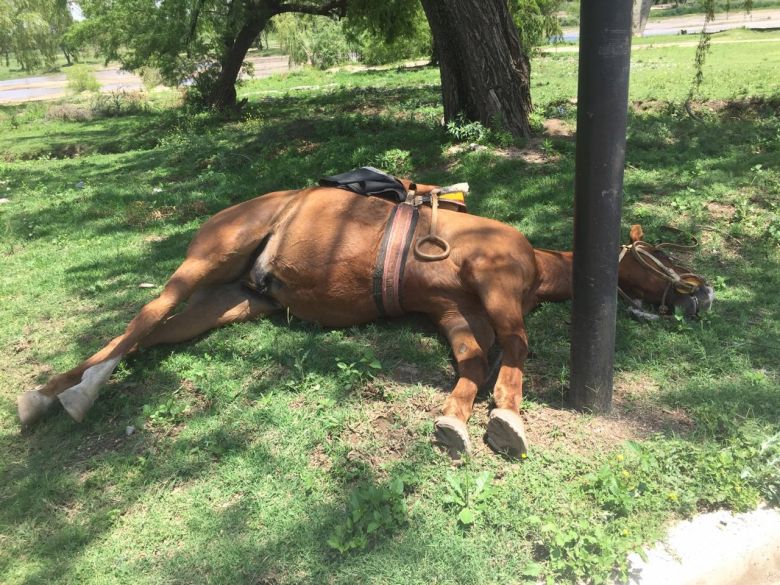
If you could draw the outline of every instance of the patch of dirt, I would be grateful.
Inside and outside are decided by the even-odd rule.
[[[296,149],[297,153],[302,155],[309,154],[317,150],[321,145],[320,143],[311,142],[311,141],[304,140],[300,145],[298,145]]]
[[[514,160],[520,159],[529,164],[541,164],[554,163],[560,160],[560,155],[554,151],[543,148],[543,139],[537,137],[529,140],[528,144],[523,148],[510,147],[506,148],[497,148],[493,150],[495,154],[503,158]]]
[[[573,410],[542,405],[535,405],[522,413],[528,438],[532,446],[539,446],[549,449],[565,449],[587,457],[591,453],[612,450],[624,441],[645,439],[655,434],[667,434],[686,435],[695,425],[683,410],[665,408],[651,401],[649,396],[659,391],[657,385],[649,378],[639,375],[622,373],[616,376],[613,398],[613,411],[608,415],[597,416],[583,414]]]
[[[630,103],[630,107],[633,111],[655,113],[662,113],[668,111],[672,104],[668,101],[652,99],[647,100],[635,100]]]
[[[543,124],[543,134],[548,137],[571,138],[575,136],[575,131],[567,121],[555,118],[549,118]]]
[[[440,369],[434,369],[424,368],[418,365],[401,362],[390,372],[388,376],[383,376],[377,379],[377,385],[382,386],[386,386],[393,383],[402,385],[415,384],[422,384],[439,388],[450,388],[454,383],[456,374],[455,369],[451,363],[445,367]],[[380,389],[384,392],[384,387]]]
[[[739,118],[753,117],[763,115],[780,115],[780,99],[774,98],[753,97],[748,99],[740,100],[716,100],[696,101],[690,102],[690,110],[695,113],[702,113],[719,114]],[[665,114],[682,110],[682,106],[678,103],[665,100],[648,99],[650,100],[635,100],[629,105],[634,112],[644,112],[654,114]]]
[[[167,220],[175,217],[184,221],[209,214],[209,210],[207,204],[199,199],[180,206],[166,205],[161,205],[157,206],[150,202],[144,201],[134,201],[124,210],[125,220],[129,225],[143,227],[153,223]]]
[[[736,208],[730,204],[723,204],[715,201],[706,203],[706,208],[712,218],[719,220],[731,220],[734,216],[736,212]]]
[[[627,373],[616,376],[612,413],[604,416],[587,415],[569,409],[540,404],[529,405],[521,414],[525,424],[527,436],[532,447],[576,453],[584,457],[600,452],[609,451],[628,440],[642,440],[656,434],[686,435],[693,430],[694,424],[683,410],[665,408],[649,398],[658,392],[658,386],[648,377]],[[379,475],[383,475],[383,468],[387,463],[401,459],[417,441],[431,439],[420,434],[420,427],[437,416],[446,396],[446,392],[420,392],[391,403],[372,398],[365,401],[363,420],[350,426],[341,433],[338,440],[350,446],[348,460],[367,464]],[[469,426],[475,458],[496,456],[483,440],[491,404],[487,394],[481,392],[477,399]],[[319,447],[310,455],[310,465],[329,470],[332,463],[323,448]],[[398,378],[415,377],[415,367],[408,367],[398,372]]]
[[[390,462],[402,459],[408,450],[419,438],[417,429],[427,415],[426,411],[422,410],[414,412],[399,404],[375,403],[372,406],[368,419],[349,426],[341,433],[339,440],[352,448],[346,457],[351,461],[359,461],[368,465],[380,474],[383,466]]]
[[[386,464],[405,458],[415,443],[429,438],[421,434],[420,428],[437,415],[443,399],[441,393],[422,390],[409,397],[390,402],[364,397],[360,420],[350,423],[334,440],[350,448],[345,458],[352,463],[361,463],[372,469],[377,477],[384,477]],[[309,466],[325,470],[331,469],[333,462],[322,445],[318,445],[310,452]]]
[[[76,158],[84,154],[90,154],[92,150],[88,145],[79,143],[75,144],[63,144],[52,147],[50,155],[53,158],[59,159],[72,158]]]
[[[118,417],[114,416],[109,421],[114,429],[110,432],[100,433],[93,433],[89,435],[85,435],[81,443],[76,449],[75,455],[73,458],[74,465],[79,466],[86,464],[95,457],[102,454],[117,451],[128,441],[128,437],[125,432],[126,426],[117,422]],[[60,412],[57,416],[67,416],[65,412]]]
[[[742,117],[769,114],[780,115],[780,99],[775,98],[754,97],[744,100],[710,100],[696,105],[706,107],[715,112],[721,112],[734,117]]]
[[[321,469],[327,472],[332,468],[332,461],[325,451],[324,447],[321,444],[316,446],[310,455],[309,460],[309,466],[317,469]]]

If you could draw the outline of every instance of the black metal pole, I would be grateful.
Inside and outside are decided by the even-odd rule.
[[[628,86],[630,57],[632,0],[581,0],[576,161],[570,403],[579,410],[601,413],[610,412],[612,396],[619,238],[626,137]]]

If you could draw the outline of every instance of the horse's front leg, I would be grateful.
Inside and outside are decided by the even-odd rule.
[[[495,407],[491,412],[486,437],[488,444],[496,451],[514,458],[523,458],[527,452],[527,441],[519,412],[522,401],[523,369],[528,353],[528,340],[524,320],[522,301],[524,284],[516,264],[508,261],[493,261],[482,266],[482,278],[477,278],[477,288],[503,353],[501,365],[493,392]]]
[[[470,453],[471,444],[466,424],[472,414],[473,404],[480,386],[484,383],[488,375],[487,352],[494,340],[494,334],[487,317],[480,307],[475,306],[472,311],[462,312],[453,307],[434,317],[450,344],[457,364],[459,378],[450,394],[445,401],[441,415],[435,420],[435,440],[443,446],[454,459],[459,459],[463,453]]]
[[[527,335],[522,321],[513,328],[496,333],[503,352],[502,362],[493,392],[495,407],[491,412],[487,428],[487,442],[495,451],[517,458],[523,458],[527,452],[528,445],[522,420],[519,414],[522,401],[523,368],[528,352]]]

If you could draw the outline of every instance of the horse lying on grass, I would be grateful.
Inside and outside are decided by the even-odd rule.
[[[51,378],[45,385],[18,396],[18,413],[23,426],[38,420],[58,399],[74,420],[81,421],[121,358],[143,347],[186,341],[221,325],[259,318],[281,310],[327,327],[345,327],[373,321],[381,315],[374,299],[375,260],[394,204],[379,198],[356,195],[340,189],[317,187],[272,193],[227,208],[209,219],[194,236],[185,259],[156,298],[144,306],[121,334],[77,367]],[[426,313],[439,327],[451,345],[459,376],[435,423],[435,438],[454,458],[471,449],[467,423],[479,387],[488,377],[487,351],[497,339],[503,353],[493,392],[495,406],[488,420],[486,438],[492,449],[520,458],[528,449],[519,412],[522,400],[523,368],[529,349],[523,316],[542,302],[568,300],[572,295],[572,253],[535,249],[516,229],[495,220],[439,209],[439,235],[452,244],[448,258],[432,263],[409,252],[399,292],[404,313]],[[714,292],[700,276],[686,274],[660,251],[643,242],[641,228],[635,225],[619,265],[619,286],[625,295],[693,315],[710,307]],[[429,233],[433,210],[421,207],[414,238]],[[435,187],[404,182],[405,188],[416,187],[418,194],[432,191]],[[174,314],[175,307],[186,301],[186,307]]]

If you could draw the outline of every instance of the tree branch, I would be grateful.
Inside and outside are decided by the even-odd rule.
[[[316,15],[331,16],[344,16],[346,12],[346,8],[347,0],[332,0],[322,5],[314,5],[301,3],[291,2],[279,4],[275,7],[275,12],[279,14],[282,13],[293,12]]]

